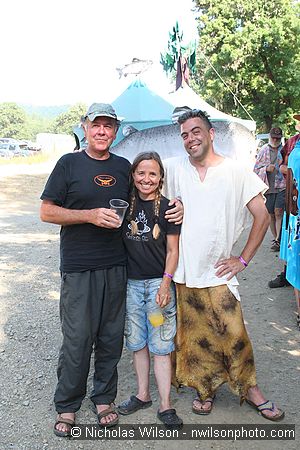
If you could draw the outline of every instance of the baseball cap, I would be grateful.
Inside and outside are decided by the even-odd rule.
[[[273,127],[270,131],[269,135],[271,136],[269,137],[276,138],[282,138],[283,134],[282,129],[278,127]]]
[[[300,114],[297,114],[293,115],[293,118],[298,121],[300,121]]]
[[[123,119],[122,118],[118,118],[116,113],[114,109],[110,104],[102,103],[93,103],[88,109],[87,113],[84,117],[83,116],[84,120],[88,118],[92,123],[97,117],[109,117],[114,119],[118,122],[119,122]]]

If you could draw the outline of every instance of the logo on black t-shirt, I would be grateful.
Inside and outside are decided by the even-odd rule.
[[[113,176],[109,175],[98,175],[94,177],[94,182],[98,185],[102,187],[109,187],[113,186],[116,182],[116,180]]]
[[[139,212],[138,217],[136,217],[135,221],[138,227],[137,235],[139,235],[139,236],[145,233],[147,233],[151,230],[149,226],[147,224],[148,220],[147,219],[144,211],[142,210],[143,211]],[[128,224],[128,228],[131,229],[131,224]]]

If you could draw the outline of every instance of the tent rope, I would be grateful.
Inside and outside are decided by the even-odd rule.
[[[226,82],[221,76],[204,53],[200,50],[200,52],[206,61],[214,71],[233,96],[234,98],[239,104],[252,121],[256,121],[255,120],[245,108],[234,93],[230,88]]]

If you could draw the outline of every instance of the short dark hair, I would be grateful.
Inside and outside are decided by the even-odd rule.
[[[209,115],[206,112],[199,109],[192,109],[188,110],[178,117],[178,122],[180,125],[187,121],[189,119],[198,117],[199,118],[205,123],[208,129],[209,129],[213,128],[212,124],[209,119]]]

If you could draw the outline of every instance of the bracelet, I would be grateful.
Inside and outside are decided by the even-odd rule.
[[[240,257],[238,258],[240,262],[244,265],[245,269],[248,265],[248,264],[244,259],[242,256],[238,256]]]
[[[166,277],[170,278],[171,280],[173,277],[173,275],[168,273],[164,272],[163,276]]]

